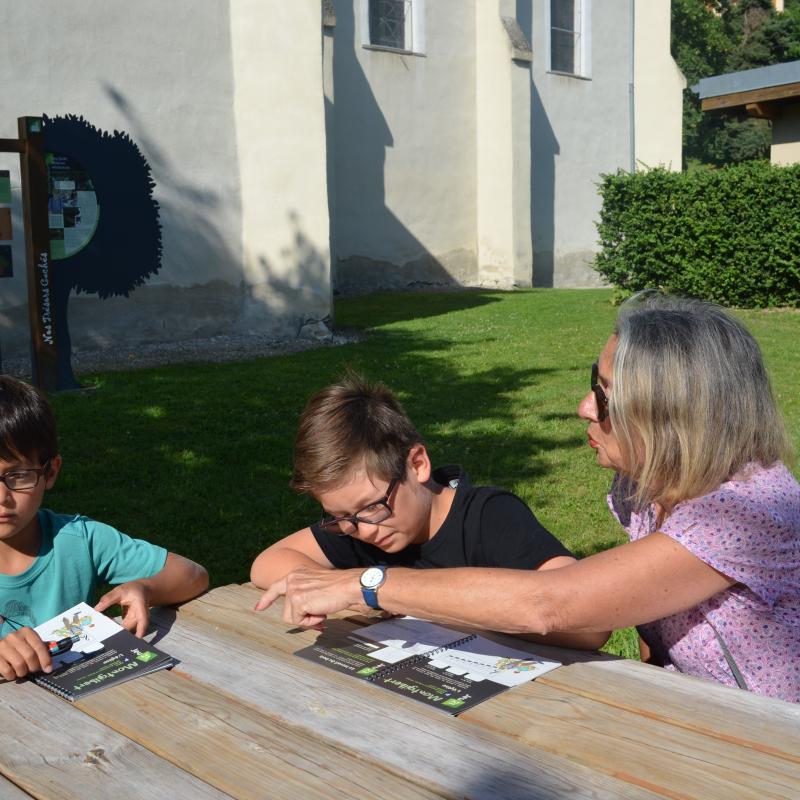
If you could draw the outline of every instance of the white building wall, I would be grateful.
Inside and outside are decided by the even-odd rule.
[[[550,70],[549,0],[410,0],[416,29],[424,12],[425,52],[408,54],[364,48],[367,0],[337,0],[332,81],[329,87],[329,148],[335,176],[334,231],[337,255],[336,286],[345,291],[414,284],[456,283],[488,285],[593,286],[601,283],[592,266],[598,246],[596,225],[601,205],[597,187],[601,174],[635,167],[637,153],[679,165],[682,79],[669,54],[669,0],[655,0],[640,16],[641,26],[657,28],[639,46],[652,49],[652,60],[635,66],[635,0],[583,0],[582,76],[559,75]],[[532,45],[532,63],[518,58],[500,18],[514,17]]]
[[[591,268],[597,249],[596,223],[602,206],[596,185],[601,174],[632,167],[631,38],[630,0],[592,0],[591,7],[586,78],[553,73],[549,69],[549,0],[533,0],[531,22],[534,60],[532,76],[533,204],[534,284],[538,286],[600,286],[600,276]]]
[[[771,163],[778,165],[788,165],[800,163],[800,104],[786,104],[781,107],[779,116],[772,120]]]
[[[415,0],[412,13],[424,16],[424,51],[413,55],[365,48],[361,42],[368,40],[364,26],[366,0],[336,0],[334,38],[332,107],[329,119],[329,147],[333,147],[335,195],[336,286],[343,291],[414,284],[475,283],[477,279],[476,232],[476,162],[475,13],[474,0]]]
[[[682,167],[682,101],[686,80],[670,53],[670,0],[635,0],[634,75],[635,131],[635,153],[637,169],[662,166],[679,172]]]
[[[478,278],[481,285],[508,288],[515,286],[530,286],[532,282],[532,251],[530,201],[531,144],[530,139],[530,51],[523,53],[524,59],[517,62],[513,57],[514,50],[508,31],[501,18],[514,19],[513,3],[503,0],[499,2],[476,2],[476,75],[477,225],[476,229]]]
[[[231,29],[236,143],[242,203],[241,231],[246,299],[241,327],[246,329],[267,319],[286,320],[289,324],[324,317],[332,311],[326,152],[325,109],[323,90],[321,9],[318,0],[288,3],[283,0],[231,0]]]
[[[16,138],[17,116],[79,114],[101,129],[127,131],[151,165],[161,211],[163,254],[161,271],[125,298],[72,297],[68,308],[73,345],[80,348],[147,341],[162,341],[245,330],[291,333],[308,317],[324,317],[330,310],[319,2],[284,3],[279,0],[204,0],[201,6],[191,0],[88,1],[75,5],[32,0],[0,6],[0,23],[5,43],[0,53],[4,87],[0,99],[0,138]],[[14,279],[0,279],[0,333],[5,357],[28,352],[24,245],[20,213],[18,156],[2,155],[0,168],[11,169],[14,192]]]

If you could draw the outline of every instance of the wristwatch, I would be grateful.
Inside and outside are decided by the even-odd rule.
[[[385,582],[386,576],[387,565],[380,565],[367,568],[361,573],[360,580],[361,589],[364,600],[367,605],[376,610],[382,610],[378,602],[377,593],[378,588]]]

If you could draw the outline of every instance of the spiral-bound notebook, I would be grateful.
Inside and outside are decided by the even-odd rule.
[[[519,685],[559,666],[560,662],[507,646],[476,634],[466,634],[411,617],[400,617],[355,629],[347,621],[329,620],[314,645],[296,651],[297,655],[347,674],[351,674],[404,695],[457,714],[509,688]]]
[[[37,673],[30,676],[34,682],[72,702],[92,693],[145,674],[174,666],[178,661],[149,643],[126,630],[111,619],[85,603],[80,603],[39,626],[34,629],[44,641],[58,640],[77,635],[81,639],[68,651],[52,658],[53,671],[49,673]]]

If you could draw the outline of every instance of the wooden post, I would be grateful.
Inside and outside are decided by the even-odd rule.
[[[18,117],[19,140],[23,145],[20,155],[21,167],[21,181],[24,217],[27,222],[25,230],[28,294],[28,306],[32,347],[31,354],[33,383],[48,392],[59,389],[57,347],[55,329],[50,250],[48,208],[49,191],[46,165],[42,118],[35,117]]]

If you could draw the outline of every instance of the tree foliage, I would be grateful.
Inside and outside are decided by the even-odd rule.
[[[769,0],[672,0],[672,53],[689,83],[684,95],[683,131],[685,160],[718,165],[768,157],[771,136],[767,120],[754,119],[731,113],[702,113],[699,98],[691,89],[701,78],[800,59],[800,0],[787,0],[784,13],[776,13]]]

